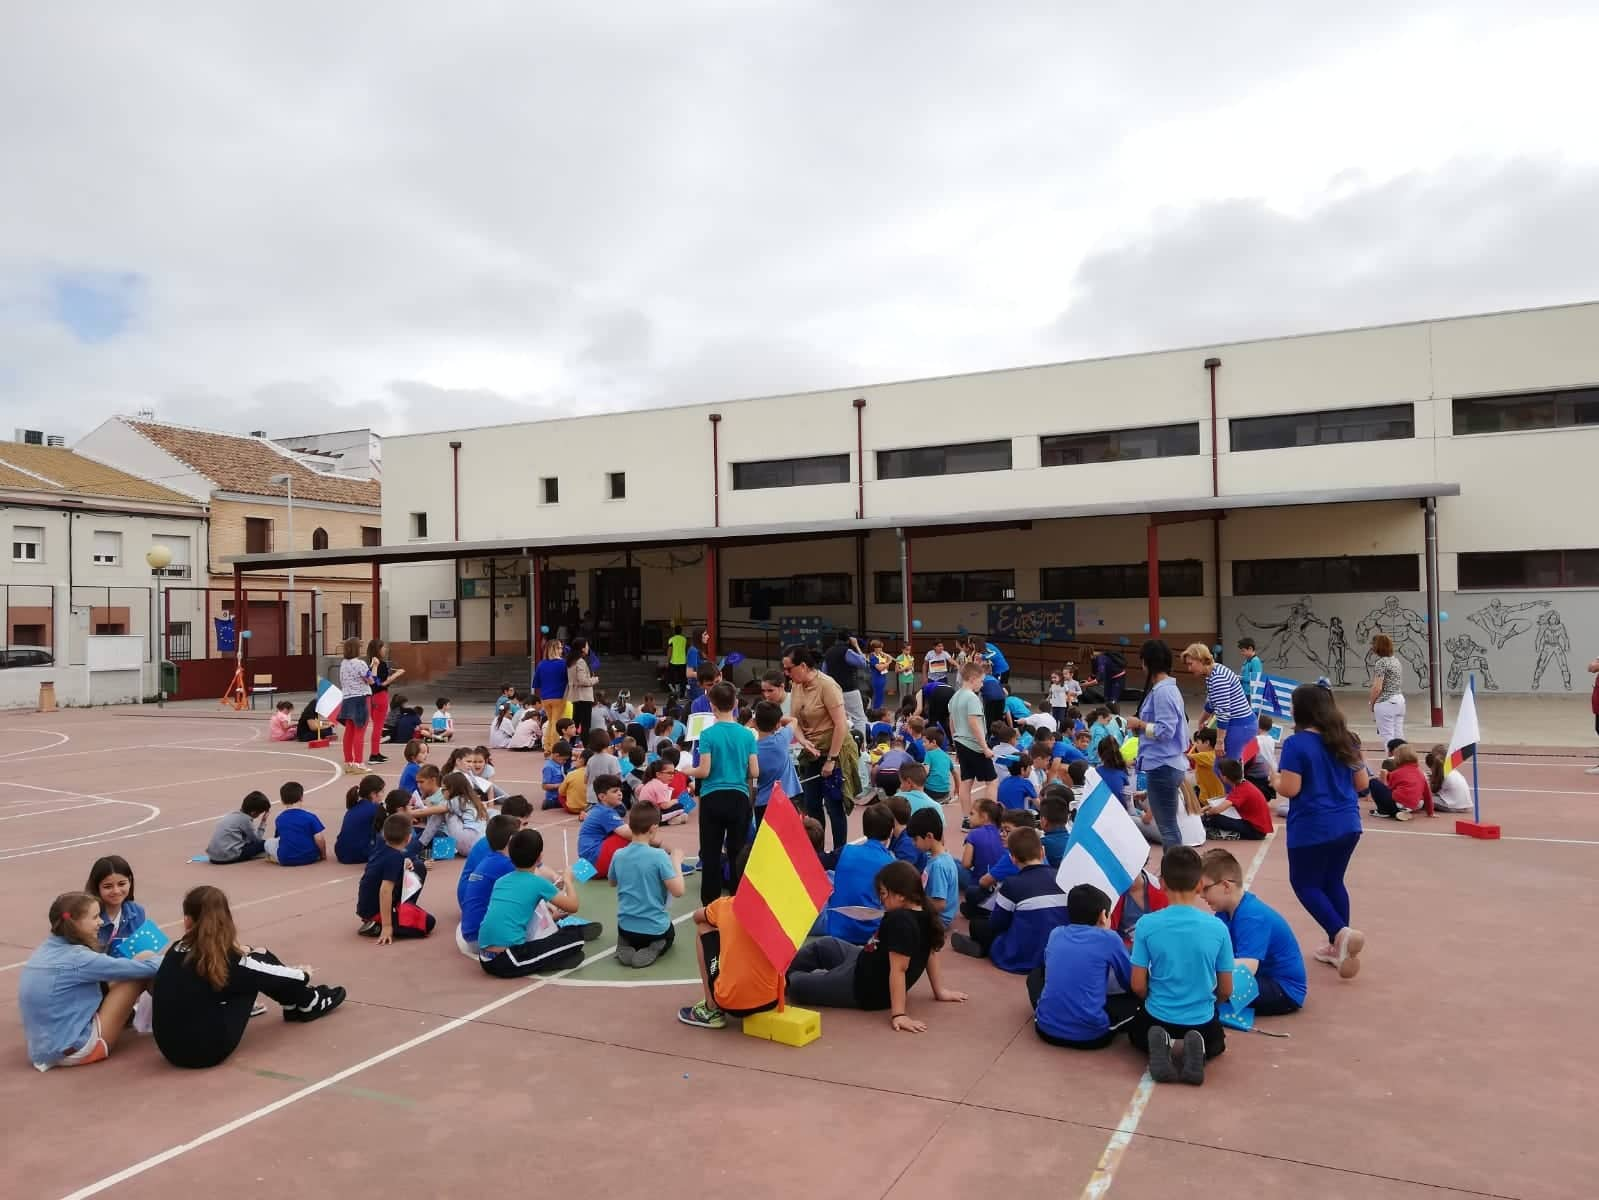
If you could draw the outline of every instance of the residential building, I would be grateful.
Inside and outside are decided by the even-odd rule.
[[[337,432],[279,437],[272,439],[279,445],[295,453],[303,464],[319,472],[343,477],[382,481],[381,436],[371,429],[357,429]]]

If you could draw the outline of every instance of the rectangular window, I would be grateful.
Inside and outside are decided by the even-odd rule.
[[[549,505],[559,504],[559,477],[544,477],[540,479],[541,489],[541,503]]]
[[[409,535],[412,540],[425,540],[428,536],[428,514],[424,512],[411,512],[409,516]]]
[[[626,487],[625,472],[607,472],[607,498],[611,500],[621,500],[626,498]]]
[[[342,604],[342,638],[347,640],[351,638],[360,638],[362,634],[362,604]]]
[[[784,577],[729,579],[729,606],[740,608],[754,607],[757,599],[763,600],[766,607],[797,607],[850,604],[853,598],[851,576],[842,572]]]
[[[192,631],[191,622],[173,622],[169,623],[165,649],[165,657],[172,661],[189,660],[192,656]]]
[[[382,531],[380,527],[363,526],[361,530],[361,546],[366,547],[377,547],[382,545]]]
[[[1141,428],[1043,436],[1040,440],[1041,465],[1045,467],[1197,455],[1199,451],[1199,423],[1185,423]]]
[[[799,458],[732,463],[734,490],[751,490],[821,484],[846,483],[850,482],[850,459],[848,453]]]
[[[1453,434],[1463,435],[1599,425],[1599,386],[1561,390],[1453,399]]]
[[[47,645],[46,638],[46,626],[42,624],[18,624],[13,626],[12,643],[15,646],[43,647]]]
[[[412,615],[409,619],[410,642],[427,642],[429,638],[428,633],[429,617],[425,615]]]
[[[113,622],[104,622],[93,625],[96,636],[119,636],[126,635],[127,629],[125,623]]]
[[[912,578],[913,604],[1002,601],[1015,598],[1015,573],[1013,569],[936,572],[914,572]],[[882,571],[875,574],[875,602],[881,604],[900,604],[903,598],[901,575],[896,571]]]
[[[172,557],[167,567],[158,572],[152,572],[167,578],[188,578],[190,574],[190,537],[181,535],[156,534],[152,540],[154,544],[166,548]]]
[[[93,534],[93,562],[97,565],[116,565],[121,562],[122,542],[121,532],[96,530]]]
[[[1040,598],[1045,600],[1120,599],[1148,597],[1148,562],[1126,564],[1094,564],[1040,569]],[[1159,579],[1161,597],[1203,596],[1203,563],[1196,559],[1161,561]]]
[[[264,518],[246,517],[245,522],[245,550],[247,554],[260,554],[272,552],[273,524],[272,519]]]
[[[37,562],[43,560],[43,551],[44,531],[43,527],[19,526],[13,526],[12,556],[15,562]]]
[[[1308,595],[1318,593],[1413,592],[1421,590],[1420,556],[1416,554],[1393,555],[1233,560],[1233,590],[1235,595]]]
[[[882,480],[1010,470],[1012,466],[1012,442],[1005,440],[877,451],[877,477]]]
[[[1599,587],[1599,549],[1553,550],[1474,553],[1458,554],[1458,585],[1460,589],[1533,589],[1575,587]]]
[[[1233,419],[1229,421],[1230,445],[1233,452],[1264,450],[1288,447],[1339,444],[1412,438],[1414,434],[1414,413],[1412,403],[1394,405]]]

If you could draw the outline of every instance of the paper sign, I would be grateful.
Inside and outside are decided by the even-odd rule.
[[[694,713],[689,716],[686,729],[686,740],[693,742],[698,740],[701,734],[714,723],[715,717],[713,713],[703,712],[701,713]]]
[[[593,863],[584,858],[578,858],[571,865],[571,876],[579,883],[586,883],[597,875],[597,869]]]
[[[324,720],[330,720],[342,703],[343,695],[339,688],[330,684],[317,698],[315,710]]]
[[[697,806],[697,802],[692,794],[685,791],[679,799],[679,803],[684,814],[691,814]]]

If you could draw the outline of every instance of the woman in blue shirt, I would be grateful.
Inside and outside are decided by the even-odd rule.
[[[564,648],[559,640],[552,639],[545,644],[545,656],[534,669],[532,684],[545,714],[543,743],[545,755],[549,754],[557,739],[556,724],[566,713],[567,668],[564,659]]]
[[[1126,719],[1129,729],[1140,734],[1136,768],[1146,775],[1148,803],[1161,837],[1163,851],[1184,844],[1177,818],[1187,761],[1189,739],[1183,698],[1172,675],[1173,657],[1170,647],[1160,639],[1145,641],[1139,652],[1147,677],[1146,691],[1137,716]]]
[[[1291,700],[1296,732],[1284,740],[1279,755],[1278,795],[1290,799],[1286,836],[1291,887],[1305,909],[1323,927],[1329,942],[1315,953],[1316,960],[1336,966],[1341,978],[1349,979],[1358,974],[1365,935],[1350,926],[1350,901],[1343,877],[1362,832],[1358,797],[1369,789],[1369,780],[1356,737],[1350,732],[1329,690],[1313,683],[1295,688]]]

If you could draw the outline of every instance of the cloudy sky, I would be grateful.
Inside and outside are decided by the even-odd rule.
[[[1599,297],[1599,101],[1591,85],[1599,5],[1351,0],[1336,6],[1158,0],[1120,7],[1040,2],[685,0],[557,7],[516,3],[237,4],[224,0],[174,11],[109,3],[7,5],[0,19],[0,414],[74,437],[113,413],[151,408],[163,419],[278,435],[370,425],[386,433],[571,412],[706,401],[1229,339]]]

